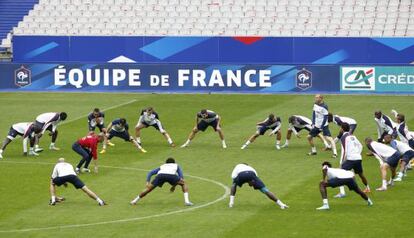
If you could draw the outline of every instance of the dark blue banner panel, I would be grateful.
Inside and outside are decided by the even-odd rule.
[[[209,92],[218,93],[222,92],[237,93],[341,93],[395,93],[414,94],[414,66],[351,66],[329,65],[272,65],[210,64],[120,64],[113,63],[99,64],[55,64],[0,64],[0,91],[56,91],[89,92],[121,91],[130,92],[159,92],[204,93]]]
[[[97,62],[102,63],[120,59],[127,59],[132,62],[145,63],[182,63],[205,64],[392,64],[409,64],[414,62],[414,38],[366,38],[360,37],[356,38],[348,37],[126,37],[101,37],[79,36],[74,37],[64,36],[15,36],[13,40],[14,62],[35,62],[39,63],[50,62]]]

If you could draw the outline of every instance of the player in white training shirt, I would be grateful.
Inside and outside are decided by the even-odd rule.
[[[328,210],[330,209],[327,197],[327,187],[332,187],[334,188],[340,186],[347,186],[349,189],[354,191],[360,195],[367,202],[368,206],[372,206],[374,204],[369,197],[362,191],[361,191],[356,182],[354,177],[354,173],[352,171],[348,171],[343,169],[332,168],[331,162],[326,161],[322,163],[322,170],[323,178],[319,185],[320,191],[323,201],[323,205],[316,210]]]
[[[255,169],[247,164],[242,164],[236,165],[232,172],[231,176],[233,183],[231,189],[229,206],[230,208],[234,206],[234,202],[237,186],[242,188],[242,185],[246,183],[255,189],[260,191],[264,194],[270,199],[280,206],[281,209],[285,209],[289,207],[279,199],[271,192],[269,190],[258,176],[258,175]]]
[[[37,116],[35,122],[34,121],[35,132],[39,135],[37,139],[35,147],[38,148],[38,142],[39,139],[45,132],[47,129],[50,133],[49,134],[52,138],[51,143],[49,147],[50,150],[59,150],[59,148],[55,147],[55,143],[58,135],[58,132],[57,127],[60,122],[65,120],[67,118],[67,114],[64,112],[47,112],[49,113],[44,113]]]
[[[2,159],[4,155],[2,155],[8,144],[12,142],[17,136],[21,136],[23,139],[23,151],[24,155],[27,155],[27,145],[28,139],[30,142],[30,146],[29,155],[35,156],[39,155],[34,151],[35,136],[33,123],[29,122],[24,122],[20,123],[17,123],[12,125],[7,136],[4,141],[1,147],[0,152],[0,159]]]
[[[175,145],[170,136],[162,125],[157,112],[156,113],[152,107],[148,107],[148,108],[142,110],[136,126],[135,129],[137,142],[141,144],[141,131],[143,128],[147,128],[151,126],[153,127],[161,133],[165,138],[171,147],[175,147]]]
[[[382,179],[382,186],[376,189],[378,191],[386,191],[388,185],[393,185],[393,180],[396,175],[396,169],[398,165],[401,155],[398,151],[391,147],[373,140],[369,137],[365,139],[367,147],[373,154],[380,164],[381,175]],[[390,169],[392,174],[390,179],[387,184],[387,170]]]
[[[331,138],[331,133],[329,129],[328,120],[328,106],[324,103],[322,95],[318,94],[315,97],[315,102],[313,107],[312,126],[313,126],[307,138],[309,143],[311,147],[311,152],[308,153],[308,155],[317,155],[315,144],[314,146],[313,138],[317,136],[321,132],[325,138],[329,143],[329,147],[326,147],[325,150],[332,149],[333,153],[332,157],[337,158],[337,152],[335,143],[332,137]]]
[[[400,170],[397,176],[394,180],[395,181],[402,181],[402,179],[411,160],[414,159],[414,151],[409,145],[402,142],[401,141],[393,140],[391,136],[387,134],[384,138],[384,143],[388,144],[402,155],[400,165]]]
[[[72,165],[66,162],[65,162],[64,158],[60,158],[54,168],[51,177],[50,187],[50,191],[51,199],[49,205],[56,205],[56,203],[65,200],[56,196],[56,186],[60,186],[63,185],[67,188],[67,183],[71,183],[76,189],[81,189],[85,193],[91,198],[97,201],[100,206],[106,205],[106,203],[101,199],[92,191],[78,178]]]

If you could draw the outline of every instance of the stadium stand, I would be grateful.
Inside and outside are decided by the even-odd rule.
[[[22,21],[24,16],[28,14],[29,10],[33,9],[34,5],[38,3],[38,0],[0,0],[0,36],[1,42],[3,47],[10,47],[11,43],[12,34],[11,33],[12,28],[17,26],[20,21]]]
[[[110,0],[40,0],[23,20],[11,31],[15,35],[63,35],[126,36],[130,35],[141,36],[186,36],[190,35],[205,36],[323,36],[332,37],[339,36],[398,37],[414,36],[414,8],[411,0],[258,0]]]

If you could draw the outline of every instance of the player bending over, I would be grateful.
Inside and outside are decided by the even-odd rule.
[[[225,142],[223,133],[220,124],[221,118],[218,114],[213,111],[208,110],[206,109],[202,109],[201,111],[197,113],[196,118],[196,124],[194,128],[192,130],[187,140],[181,147],[182,148],[187,147],[198,132],[201,131],[203,132],[210,126],[218,133],[220,138],[222,142],[222,146],[223,148],[227,148],[227,146]]]
[[[28,122],[24,122],[22,123],[17,123],[12,125],[7,136],[3,142],[3,143],[0,150],[0,159],[2,159],[4,155],[2,155],[8,144],[12,142],[17,136],[21,136],[23,140],[23,151],[24,155],[27,155],[27,145],[28,139],[30,142],[30,146],[29,155],[34,156],[35,156],[39,155],[35,152],[33,147],[35,142],[35,138],[34,127],[33,123]]]
[[[331,187],[334,188],[340,186],[347,186],[352,192],[352,190],[359,194],[368,204],[368,206],[372,206],[374,204],[369,197],[362,191],[361,191],[356,182],[354,177],[354,173],[352,171],[348,171],[343,169],[332,168],[332,164],[326,161],[322,163],[322,170],[323,178],[319,185],[320,191],[323,201],[323,205],[316,210],[328,210],[330,209],[327,197],[327,187]]]
[[[374,112],[374,119],[376,123],[377,127],[378,138],[377,141],[382,143],[385,135],[389,134],[393,136],[393,138],[396,138],[397,134],[396,128],[396,124],[387,116],[381,113],[383,112],[379,111],[380,110]]]
[[[357,123],[355,119],[347,117],[345,117],[337,115],[333,115],[332,113],[328,113],[328,121],[329,123],[333,122],[335,124],[340,127],[343,123],[347,123],[349,126],[349,134],[353,135],[357,127]],[[335,143],[339,141],[342,135],[340,131],[337,137],[334,138]]]
[[[163,135],[171,147],[175,147],[175,145],[172,140],[170,136],[167,132],[163,127],[159,119],[159,117],[152,107],[149,107],[143,110],[142,109],[139,119],[135,128],[136,135],[136,139],[139,144],[141,144],[141,139],[140,137],[141,133],[141,129],[146,128],[150,126],[154,127],[157,130]]]
[[[405,122],[405,115],[398,113],[394,110],[390,111],[394,114],[396,121],[398,124],[396,127],[398,135],[401,141],[402,142],[408,144],[413,150],[414,148],[414,132],[409,131],[408,127]]]
[[[257,130],[246,142],[241,148],[241,149],[245,149],[248,145],[256,140],[256,138],[260,136],[260,135],[264,135],[266,131],[270,129],[273,130],[269,133],[269,137],[275,134],[277,135],[275,147],[276,147],[276,149],[280,150],[281,131],[280,132],[281,125],[281,121],[280,117],[275,117],[275,115],[274,114],[270,114],[265,120],[257,123]]]
[[[179,165],[175,161],[174,159],[170,157],[166,161],[166,163],[148,173],[146,181],[146,187],[144,191],[140,193],[137,197],[130,202],[131,205],[136,205],[137,202],[144,197],[158,186],[158,187],[162,187],[164,183],[168,182],[172,186],[170,189],[171,192],[174,192],[176,185],[180,185],[184,194],[185,206],[191,206],[194,204],[189,201],[188,186],[184,180],[183,173]],[[151,182],[150,182],[152,175],[156,175],[155,179]]]
[[[56,197],[56,186],[64,185],[66,188],[67,183],[71,183],[76,189],[81,189],[85,193],[91,198],[97,201],[100,206],[106,205],[106,203],[101,199],[82,182],[77,176],[71,164],[65,162],[64,158],[60,158],[54,168],[52,173],[50,187],[50,191],[51,199],[49,205],[56,205],[56,203],[64,200],[64,198]]]
[[[56,142],[58,136],[58,132],[57,127],[60,122],[66,120],[67,116],[68,115],[64,112],[50,112],[48,113],[44,113],[37,116],[35,121],[34,123],[35,133],[39,136],[36,136],[35,152],[36,151],[37,152],[43,150],[38,146],[40,137],[45,133],[46,129],[47,130],[51,133],[48,134],[52,137],[51,140],[51,144],[49,145],[49,149],[52,150],[61,150],[55,146],[55,142]]]
[[[391,147],[373,140],[369,137],[365,138],[365,142],[368,148],[379,162],[380,164],[380,168],[382,180],[382,186],[376,189],[378,191],[387,191],[387,185],[393,186],[393,180],[396,175],[396,168],[402,155],[398,151]],[[390,179],[387,184],[387,170],[390,169],[392,174]]]
[[[348,170],[348,171],[353,170],[356,175],[357,173],[366,187],[363,192],[366,193],[370,192],[370,188],[367,180],[363,173],[362,161],[362,157],[361,155],[363,147],[357,138],[357,137],[351,134],[351,127],[347,122],[342,123],[339,135],[341,135],[340,139],[341,145],[341,152],[340,163],[341,169]],[[344,187],[340,185],[340,193],[334,196],[336,198],[342,198],[346,196]]]
[[[88,116],[88,125],[89,133],[91,134],[95,132],[96,127],[98,128],[100,132],[105,134],[107,133],[107,129],[105,128],[104,119],[105,115],[99,108],[95,108]],[[105,153],[106,147],[108,145],[113,145],[112,143],[108,143],[106,140],[106,137],[104,137],[103,149],[101,152],[101,153]]]
[[[118,137],[125,140],[125,141],[130,142],[140,150],[141,152],[146,153],[147,151],[141,147],[137,141],[131,136],[130,135],[128,131],[129,127],[128,123],[127,123],[126,119],[122,118],[118,119],[116,119],[111,122],[108,126],[108,132],[106,136],[107,136],[108,143],[110,143],[110,140],[114,137]],[[105,150],[101,152],[105,153]]]
[[[289,207],[276,197],[273,193],[269,191],[265,185],[258,176],[258,175],[254,168],[246,164],[237,164],[233,170],[231,176],[233,183],[231,189],[230,199],[229,206],[230,208],[234,206],[234,202],[237,188],[237,186],[242,187],[243,184],[247,183],[256,190],[260,190],[263,193],[270,199],[280,206],[281,209],[285,209]]]
[[[82,158],[76,167],[75,171],[78,175],[80,171],[85,172],[90,172],[89,168],[88,168],[90,163],[93,158],[94,162],[94,169],[95,173],[98,173],[98,164],[97,162],[98,158],[97,151],[98,143],[99,143],[103,142],[104,138],[104,134],[95,135],[97,134],[90,134],[78,140],[72,145],[72,149],[77,153],[82,156]],[[84,165],[84,168],[81,167]]]
[[[328,120],[328,106],[324,103],[322,95],[318,94],[315,97],[315,102],[313,108],[312,124],[312,128],[307,138],[309,143],[311,147],[311,152],[308,153],[308,155],[317,155],[315,144],[314,146],[313,138],[317,136],[321,131],[323,135],[329,143],[325,150],[332,149],[333,153],[332,157],[335,158],[337,157],[337,152],[335,143],[332,137],[331,138],[331,133],[329,129]]]
[[[410,162],[414,157],[414,150],[410,148],[410,146],[402,142],[392,139],[391,135],[386,135],[384,138],[384,142],[389,145],[396,150],[402,155],[400,165],[400,172],[399,170],[397,177],[392,181],[402,181],[402,179],[405,173],[406,173],[407,167],[410,163]]]
[[[298,138],[300,138],[299,132],[303,129],[308,130],[306,131],[310,132],[312,128],[312,121],[308,118],[303,116],[297,115],[292,115],[294,116],[289,117],[289,124],[286,137],[286,141],[285,142],[282,146],[282,148],[285,148],[289,146],[289,142],[291,138],[292,133]],[[325,147],[329,147],[328,143],[323,136],[319,132],[318,136],[322,141],[324,143]]]

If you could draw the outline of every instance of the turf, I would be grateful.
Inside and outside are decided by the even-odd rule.
[[[405,180],[386,192],[373,192],[371,196],[375,204],[368,208],[364,201],[351,192],[345,199],[333,199],[336,189],[328,189],[331,211],[315,211],[321,202],[318,186],[321,176],[320,163],[326,159],[337,165],[338,161],[330,158],[329,152],[320,152],[317,156],[309,158],[305,155],[309,149],[303,131],[301,139],[292,138],[290,148],[276,151],[274,147],[275,137],[261,136],[243,152],[240,147],[255,130],[255,123],[263,120],[271,111],[282,118],[283,138],[286,132],[288,116],[294,114],[311,116],[313,95],[250,95],[104,94],[0,93],[0,100],[0,135],[3,139],[13,123],[33,120],[39,113],[51,111],[66,111],[69,115],[66,123],[59,126],[59,136],[57,145],[63,149],[57,152],[46,150],[37,158],[22,156],[21,138],[9,145],[0,164],[0,237],[249,237],[409,237],[413,230],[411,223],[414,181],[412,172]],[[74,165],[80,157],[71,150],[72,143],[87,133],[86,116],[95,106],[105,110],[107,124],[112,118],[125,117],[133,130],[141,108],[152,105],[159,114],[164,126],[178,145],[183,143],[194,124],[196,112],[205,107],[218,112],[223,118],[223,129],[229,149],[223,150],[217,134],[210,129],[203,133],[199,133],[189,148],[169,148],[163,137],[152,128],[143,130],[142,143],[149,153],[141,154],[128,143],[114,138],[115,147],[109,148],[106,154],[99,156],[100,170],[98,174],[81,174],[81,179],[100,196],[108,202],[108,206],[100,207],[93,201],[71,187],[58,189],[58,193],[66,197],[67,201],[54,207],[49,206],[48,183],[53,164],[58,157],[64,157]],[[361,141],[367,136],[377,137],[372,113],[379,108],[388,115],[392,108],[405,113],[409,127],[414,128],[413,101],[410,96],[371,96],[327,95],[325,99],[332,113],[355,118],[359,122],[356,134]],[[184,207],[181,190],[170,195],[168,186],[156,190],[133,207],[127,203],[144,188],[146,171],[160,165],[169,156],[173,156],[182,167],[190,188],[190,198],[196,205],[195,209]],[[231,181],[230,174],[234,166],[244,161],[255,167],[266,186],[291,207],[287,210],[282,210],[260,193],[245,186],[237,192],[235,207],[231,209],[227,207],[228,197],[220,201],[227,191],[218,182],[230,187]],[[373,190],[380,185],[378,162],[371,157],[364,157],[364,167],[366,175]],[[50,139],[47,135],[40,141],[43,148],[48,146]],[[330,125],[333,134],[338,133],[338,126]],[[99,224],[78,227],[80,224]],[[323,146],[318,142],[318,151]]]

